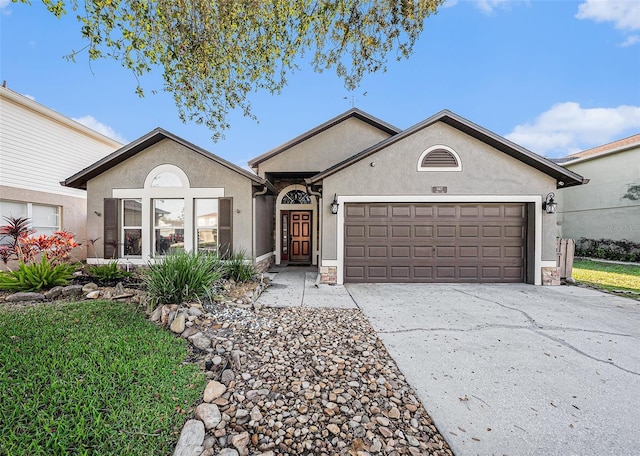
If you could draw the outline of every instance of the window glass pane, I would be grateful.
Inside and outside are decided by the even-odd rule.
[[[217,229],[203,229],[201,228],[197,230],[197,251],[217,252]]]
[[[156,199],[154,202],[154,226],[159,227],[169,226],[176,227],[184,227],[184,199]]]
[[[142,209],[141,200],[137,199],[123,200],[123,207],[124,213],[123,218],[124,222],[124,226],[142,226]]]
[[[217,227],[218,221],[218,199],[195,199],[196,211],[196,227]]]
[[[49,227],[54,229],[54,231],[58,229],[58,207],[50,206],[45,206],[33,204],[32,207],[32,223],[35,229],[41,232],[40,227]]]
[[[139,256],[143,253],[141,251],[142,243],[142,229],[124,229],[124,256]]]
[[[156,243],[155,250],[157,254],[164,255],[172,251],[180,250],[184,249],[184,229],[167,228],[155,230],[155,241]]]
[[[22,218],[27,218],[27,204],[18,202],[6,201],[0,200],[0,215],[1,217],[0,224],[4,225],[6,222],[5,217]]]
[[[175,174],[170,172],[162,172],[155,176],[151,184],[151,187],[182,187],[182,182],[179,177]]]

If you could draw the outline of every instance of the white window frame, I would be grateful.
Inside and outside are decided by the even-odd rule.
[[[61,231],[62,229],[61,217],[62,211],[62,207],[57,205],[52,205],[29,202],[21,201],[1,199],[5,202],[23,205],[26,205],[26,216],[29,221],[29,229],[35,229],[33,223],[33,206],[55,208],[56,212],[57,226],[40,226],[46,228],[54,228],[52,232]],[[5,214],[0,214],[0,225],[5,225],[6,221],[4,218]]]
[[[142,249],[141,251],[141,255],[125,255],[125,241],[125,230],[130,230],[137,229],[141,230],[141,240],[144,236],[142,225],[125,225],[125,201],[130,200],[139,201],[142,207],[142,201],[138,198],[124,198],[118,201],[120,206],[120,217],[118,222],[120,231],[120,238],[122,241],[118,247],[119,253],[120,258],[142,258]],[[142,223],[143,215],[141,211],[141,223]]]

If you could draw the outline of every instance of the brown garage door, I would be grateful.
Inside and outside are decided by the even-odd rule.
[[[345,206],[345,265],[344,278],[346,282],[524,282],[525,274],[526,213],[524,204],[500,204],[352,203]]]

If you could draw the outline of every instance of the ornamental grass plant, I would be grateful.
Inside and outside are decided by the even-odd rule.
[[[179,251],[170,253],[157,262],[149,264],[147,269],[143,272],[143,280],[152,305],[167,304],[178,304],[192,300],[200,300],[204,298],[211,300],[215,294],[217,282],[223,277],[224,269],[221,261],[217,255],[200,252],[193,252]]]

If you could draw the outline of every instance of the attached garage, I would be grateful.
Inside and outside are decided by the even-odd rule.
[[[503,283],[524,282],[526,275],[527,228],[526,205],[521,203],[443,204],[423,203],[350,203],[345,206],[344,241],[344,282],[480,282]]]

